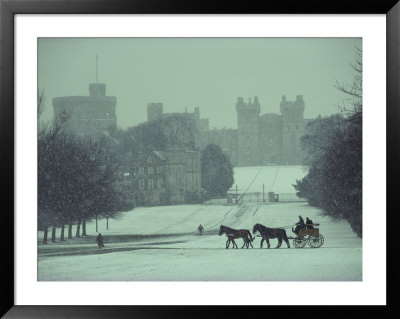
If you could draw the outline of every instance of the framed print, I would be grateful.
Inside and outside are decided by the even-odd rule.
[[[112,1],[92,2],[1,2],[1,126],[5,238],[15,238],[5,243],[2,312],[6,317],[39,316],[105,317],[204,316],[209,310],[220,314],[233,308],[193,306],[274,305],[269,311],[308,312],[308,306],[329,306],[339,315],[354,314],[355,309],[341,306],[372,306],[377,315],[393,315],[397,310],[393,302],[393,235],[395,203],[392,185],[397,178],[399,99],[399,4],[393,1],[383,3],[351,1],[346,8],[329,1],[323,4],[291,2],[266,6],[250,3],[246,10],[233,3],[229,8],[202,2],[196,6],[178,1],[161,2]],[[235,313],[251,311],[242,306]]]

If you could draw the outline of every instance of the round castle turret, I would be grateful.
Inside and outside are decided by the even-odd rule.
[[[112,131],[116,129],[116,97],[106,96],[106,83],[91,83],[89,86],[89,96],[75,96],[55,97],[52,101],[54,116],[54,120],[56,120],[66,112],[70,114],[70,118],[65,124],[64,128],[71,134],[81,136],[88,136],[92,138],[96,138],[105,131]]]

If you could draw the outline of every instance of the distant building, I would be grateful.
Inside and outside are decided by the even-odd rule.
[[[305,129],[305,122],[303,117],[305,106],[302,95],[297,95],[296,100],[292,102],[286,101],[286,97],[284,95],[280,104],[281,118],[281,131],[282,139],[281,162],[283,164],[302,164],[304,155],[301,149],[300,142],[300,138],[304,135]]]
[[[54,113],[54,120],[66,114],[68,120],[65,124],[65,130],[69,133],[76,136],[88,136],[93,137],[97,136],[105,131],[109,132],[116,129],[116,97],[106,96],[106,84],[102,83],[93,83],[89,85],[89,96],[75,96],[59,97],[53,98],[52,102]]]
[[[243,98],[239,97],[236,104],[237,120],[237,135],[238,141],[237,146],[238,148],[236,161],[238,166],[256,166],[261,164],[260,157],[261,150],[260,147],[260,116],[259,118],[260,110],[260,105],[258,101],[258,97],[255,97],[252,103],[250,98],[248,104],[244,104]]]
[[[116,178],[113,184],[114,189],[119,193],[123,202],[127,205],[131,207],[135,206],[134,205],[134,184],[133,173],[129,167],[125,166],[120,166],[116,174]]]
[[[147,108],[147,116],[148,122],[163,120],[165,124],[167,122],[169,123],[163,128],[167,130],[166,134],[171,136],[171,132],[175,132],[173,140],[168,142],[167,149],[181,149],[192,150],[200,147],[200,135],[199,133],[201,129],[200,114],[199,107],[196,106],[193,113],[187,112],[187,107],[184,113],[163,113],[163,103],[148,103]],[[190,131],[186,129],[190,127]],[[193,135],[191,132],[193,128]]]
[[[184,203],[188,193],[195,193],[200,194],[201,186],[200,151],[172,150],[167,151],[150,151],[146,154],[142,154],[139,159],[135,162],[135,175],[134,179],[135,191],[138,203],[136,204],[150,206],[164,204],[175,204]]]
[[[141,154],[140,158],[134,163],[134,184],[136,199],[136,205],[141,206],[153,206],[164,202],[163,196],[166,196],[165,190],[166,176],[165,172],[166,168],[166,159],[158,152],[152,152],[150,151],[145,154]]]
[[[209,144],[218,144],[229,157],[234,166],[282,165],[299,165],[303,164],[304,155],[300,145],[300,139],[305,133],[305,124],[311,120],[304,119],[304,113],[305,105],[302,94],[297,96],[295,101],[287,101],[285,96],[282,96],[282,100],[280,104],[280,114],[271,113],[260,115],[260,105],[258,97],[254,97],[253,101],[249,100],[246,104],[241,96],[236,101],[237,123],[237,129],[209,129],[209,119],[204,119],[200,118],[200,111],[198,107],[195,108],[193,113],[182,113],[193,119],[196,131],[195,143],[196,149],[203,149]],[[162,118],[172,114],[163,113],[163,103],[149,103],[147,107],[148,117],[148,121],[151,121]]]

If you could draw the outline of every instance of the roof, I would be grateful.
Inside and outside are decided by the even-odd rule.
[[[153,152],[158,158],[162,160],[166,160],[163,155],[162,155],[160,151],[153,151]]]

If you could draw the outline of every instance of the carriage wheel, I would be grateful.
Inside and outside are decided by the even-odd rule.
[[[319,236],[309,236],[308,241],[309,246],[313,248],[318,248],[322,246],[324,242],[324,238],[320,233]]]
[[[305,246],[307,242],[304,237],[297,237],[293,239],[293,245],[297,248],[301,248],[305,247]]]

